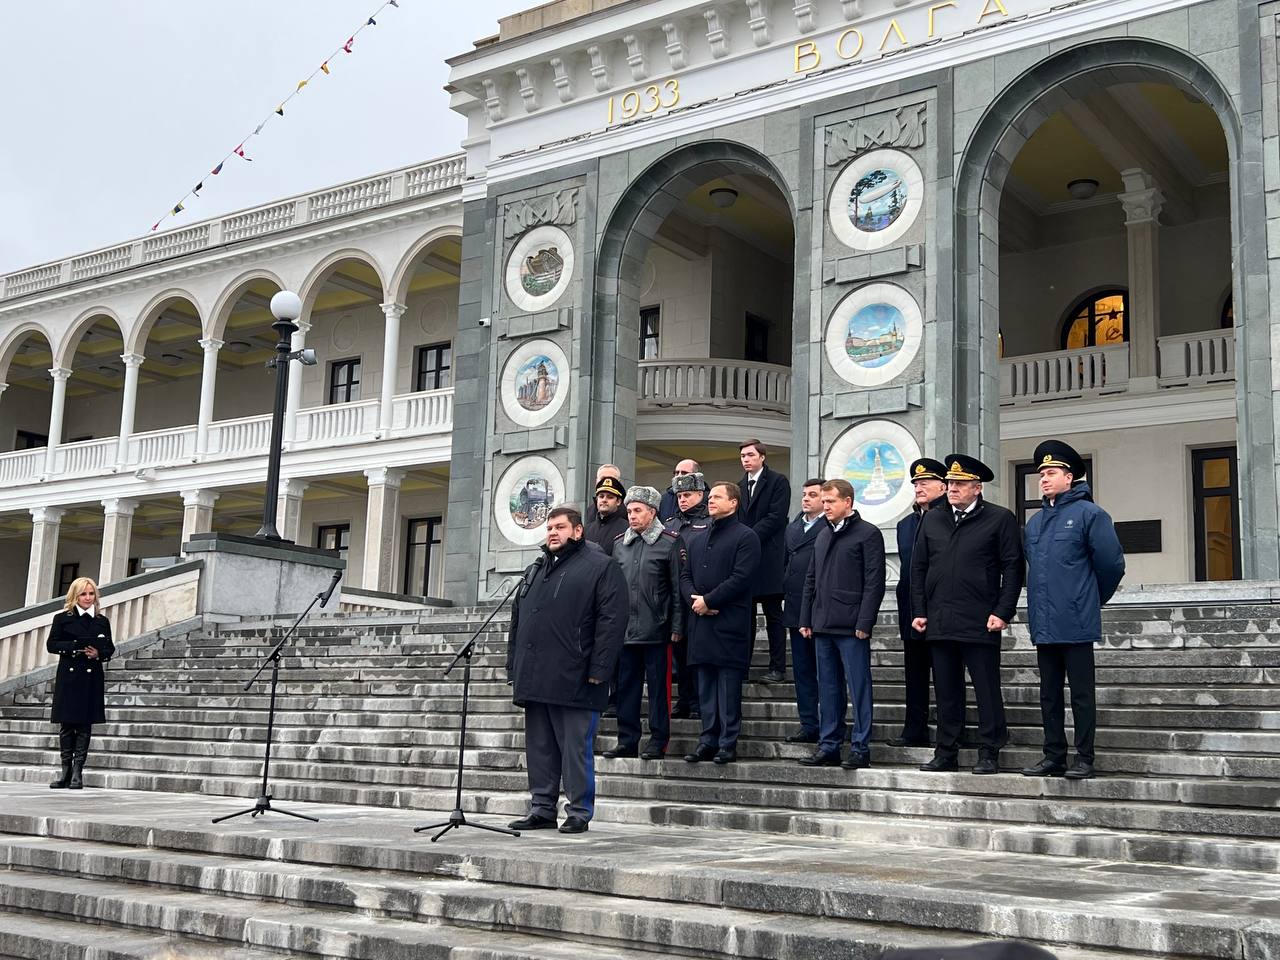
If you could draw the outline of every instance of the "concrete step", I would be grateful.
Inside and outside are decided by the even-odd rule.
[[[225,945],[159,932],[108,928],[96,923],[3,911],[0,915],[0,960],[181,960],[196,958],[203,960],[281,960],[281,954],[274,951],[250,949],[241,944]]]

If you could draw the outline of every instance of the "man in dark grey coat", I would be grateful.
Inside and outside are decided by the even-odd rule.
[[[639,756],[647,760],[661,759],[665,754],[670,734],[669,703],[671,645],[683,639],[686,608],[680,592],[680,567],[683,544],[678,534],[665,530],[656,513],[662,496],[654,487],[634,486],[626,493],[625,504],[629,527],[614,546],[613,557],[622,570],[627,583],[629,602],[627,626],[618,673],[618,743],[603,755],[610,759]],[[649,704],[649,740],[640,751],[640,712],[642,695],[647,685]]]
[[[784,603],[784,622],[790,631],[793,675],[800,729],[785,738],[788,743],[817,743],[819,726],[818,706],[819,690],[813,638],[804,636],[800,630],[800,616],[806,576],[813,558],[814,544],[820,530],[819,523],[823,520],[821,498],[822,479],[807,479],[802,487],[801,510],[785,530]]]
[[[598,547],[584,540],[582,517],[576,509],[562,505],[549,512],[542,556],[527,571],[513,605],[506,666],[515,704],[526,709],[526,762],[531,795],[530,814],[509,824],[518,831],[556,827],[558,800],[562,784],[569,804],[561,833],[585,833],[594,812],[594,737],[626,629],[627,586],[620,567]]]
[[[665,524],[668,531],[681,535],[686,546],[693,536],[709,529],[710,521],[706,500],[706,483],[701,472],[674,475],[671,485],[677,504],[677,513]],[[678,687],[677,697],[670,714],[672,719],[700,717],[696,673],[696,668],[687,662],[688,635],[673,644],[672,651],[673,666]],[[692,616],[686,605],[686,619]],[[682,461],[681,465],[692,464],[694,461]]]
[[[739,454],[744,473],[738,485],[742,499],[738,509],[739,519],[756,533],[760,546],[760,562],[753,579],[753,604],[758,603],[765,618],[768,644],[769,669],[760,679],[767,684],[785,682],[787,634],[782,615],[783,587],[784,535],[790,507],[790,486],[786,476],[770,469],[765,462],[767,454],[765,445],[756,438],[741,443]]]

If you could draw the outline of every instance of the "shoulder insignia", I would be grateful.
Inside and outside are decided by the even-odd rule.
[[[622,539],[625,535],[625,530],[624,532],[617,534],[614,539],[615,542]]]
[[[678,539],[679,534],[669,529],[664,529],[660,535],[666,536],[672,539]]]

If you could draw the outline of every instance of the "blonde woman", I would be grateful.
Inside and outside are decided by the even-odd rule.
[[[60,777],[49,785],[53,789],[82,789],[82,770],[87,757],[93,723],[105,722],[103,665],[114,653],[109,621],[99,611],[98,585],[90,578],[82,577],[72,581],[63,610],[55,615],[47,643],[47,651],[59,656],[51,715],[51,721],[61,724],[59,739],[62,768]]]

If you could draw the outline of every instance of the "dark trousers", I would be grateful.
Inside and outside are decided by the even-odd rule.
[[[870,640],[847,635],[818,634],[814,636],[819,688],[821,726],[818,750],[823,753],[840,750],[845,731],[846,693],[853,704],[853,729],[850,739],[852,753],[863,756],[868,756],[873,712],[870,655]]]
[[[1044,757],[1058,763],[1065,763],[1067,756],[1067,743],[1065,730],[1064,681],[1070,684],[1076,755],[1078,760],[1092,764],[1094,760],[1094,745],[1096,726],[1094,644],[1090,643],[1036,644],[1037,659],[1040,677],[1040,700],[1044,733]]]
[[[527,774],[531,797],[530,814],[550,819],[556,819],[561,786],[567,799],[566,814],[590,821],[594,810],[595,785],[594,772],[594,739],[600,714],[592,710],[539,703],[528,703],[525,709],[526,719],[525,740]]]
[[[786,654],[787,640],[782,611],[783,594],[759,596],[754,598],[753,604],[758,603],[765,618],[769,657],[769,671],[786,673]]]
[[[917,636],[909,636],[903,640],[904,652],[905,715],[902,733],[903,738],[910,741],[928,741],[928,717],[930,694],[931,656],[928,642]]]
[[[627,750],[638,749],[641,733],[640,717],[642,694],[646,685],[648,690],[650,742],[656,747],[665,750],[670,734],[669,708],[670,660],[669,647],[665,644],[630,644],[623,646],[619,660],[619,679],[617,717],[618,729],[618,747]]]
[[[741,728],[741,709],[742,687],[746,677],[746,671],[740,669],[700,664],[697,669],[702,730],[698,744],[699,749],[716,747],[724,751],[734,751]]]
[[[819,686],[814,637],[806,638],[801,635],[799,629],[794,627],[790,629],[793,674],[796,700],[801,730],[805,735],[817,735],[819,728]]]
[[[697,704],[699,695],[696,677],[696,668],[687,663],[688,639],[684,639],[671,645],[673,674],[678,685],[674,707],[684,709],[680,712],[686,712]]]
[[[964,674],[967,669],[974,690],[979,716],[979,757],[994,759],[1007,742],[1008,736],[1000,683],[1000,648],[999,644],[967,643],[945,640],[930,640],[937,709],[937,739],[935,753],[938,757],[953,758],[957,755],[964,726],[965,697]]]

